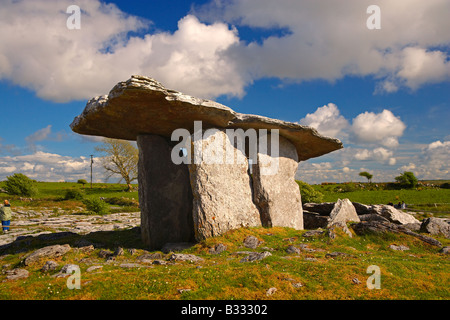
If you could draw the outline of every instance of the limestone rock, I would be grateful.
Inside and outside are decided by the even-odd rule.
[[[319,156],[343,148],[341,141],[320,135],[315,129],[297,124],[255,115],[240,114],[225,106],[216,102],[197,98],[166,88],[156,80],[143,76],[134,75],[126,81],[120,82],[112,89],[108,95],[95,97],[88,102],[82,114],[76,117],[71,125],[73,131],[82,134],[108,137],[117,139],[134,140],[141,134],[152,134],[170,138],[173,131],[180,128],[188,129],[192,134],[194,121],[202,121],[205,128],[214,128],[271,129],[280,129],[280,135],[291,141],[295,146],[300,161]]]
[[[439,253],[446,254],[446,255],[450,254],[450,246],[444,246],[446,247],[442,247],[439,251]]]
[[[275,151],[271,143],[267,143],[267,152],[262,152],[258,151],[257,158],[257,163],[252,165],[252,175],[254,195],[254,201],[259,209],[263,226],[268,227],[276,226],[293,228],[299,230],[304,229],[303,220],[303,212],[300,191],[295,180],[295,176],[298,166],[298,158],[295,146],[283,137],[279,137],[278,142],[279,148]],[[268,142],[272,140],[272,135],[268,134],[266,138]]]
[[[373,213],[369,213],[367,214],[363,214],[359,215],[360,221],[382,221],[389,222],[389,220],[378,214]]]
[[[387,205],[376,205],[373,207],[375,207],[380,210],[379,211],[382,216],[386,218],[390,221],[397,224],[401,224],[420,223],[416,218],[409,214],[401,211],[391,206]]]
[[[209,249],[209,253],[212,254],[219,254],[227,250],[227,246],[221,243],[218,243],[213,247]]]
[[[366,221],[358,223],[352,225],[352,229],[357,233],[355,234],[361,235],[373,233],[377,234],[389,232],[396,233],[401,233],[409,235],[417,238],[425,242],[438,247],[442,247],[442,243],[435,239],[412,231],[404,226],[390,222],[370,221]]]
[[[314,238],[322,236],[325,232],[326,231],[319,229],[314,230],[306,231],[307,232],[303,233],[303,237],[310,238]]]
[[[439,218],[431,217],[423,220],[422,225],[421,223],[420,231],[432,234],[433,235],[437,235],[441,234],[445,236],[446,238],[450,238],[450,224],[443,219]]]
[[[220,235],[230,230],[245,227],[261,226],[261,222],[259,212],[252,200],[252,191],[250,185],[250,178],[247,172],[248,164],[246,157],[241,155],[242,163],[237,162],[230,164],[226,163],[227,152],[235,150],[238,155],[240,151],[233,146],[223,130],[212,130],[203,134],[201,139],[192,139],[193,150],[203,150],[204,154],[212,153],[210,158],[202,158],[188,165],[193,195],[193,214],[195,237],[199,241],[203,239]],[[219,163],[211,163],[211,158],[215,158]]]
[[[334,207],[335,203],[333,202],[325,202],[323,203],[305,203],[302,205],[304,210],[311,212],[317,213],[324,216],[329,216]]]
[[[372,205],[368,205],[355,202],[352,202],[353,206],[354,206],[357,213],[359,215],[373,214],[376,213]]]
[[[266,295],[269,296],[273,295],[277,290],[277,288],[273,287],[269,288],[266,292]]]
[[[339,235],[343,233],[351,238],[352,236],[352,234],[347,225],[345,222],[336,222],[332,224],[330,224],[327,228],[327,234],[330,239],[335,239],[339,237]]]
[[[92,266],[86,269],[86,272],[90,273],[91,272],[98,271],[96,270],[100,270],[104,267],[100,265],[95,265],[93,266]]]
[[[266,251],[262,252],[252,252],[250,253],[245,257],[240,260],[241,263],[246,262],[252,262],[264,259],[267,257],[272,255],[270,252]]]
[[[46,272],[56,270],[56,269],[58,266],[58,264],[54,261],[51,260],[47,261],[41,269],[42,272]]]
[[[311,212],[303,210],[303,214],[304,228],[307,229],[311,229],[324,228],[327,226],[328,222],[328,217],[318,214],[320,213]]]
[[[257,248],[262,242],[257,238],[253,236],[249,236],[244,239],[243,243],[245,247],[253,249]]]
[[[292,245],[290,245],[286,250],[287,253],[291,253],[300,254],[301,252],[302,251],[298,248]]]
[[[42,258],[54,258],[59,257],[65,254],[69,251],[71,250],[71,249],[70,245],[66,244],[64,245],[60,245],[48,246],[37,250],[33,252],[29,255],[23,260],[24,265],[28,266],[29,265],[37,261]]]
[[[138,178],[139,186],[139,195],[141,211],[141,233],[143,241],[151,250],[158,250],[167,243],[174,242],[192,242],[194,238],[194,232],[192,214],[192,194],[189,179],[189,172],[186,164],[175,165],[171,160],[172,150],[165,138],[154,135],[139,135],[137,141],[139,148]]]
[[[169,259],[171,261],[185,261],[196,262],[200,262],[204,260],[204,259],[195,255],[191,254],[175,254],[175,253],[171,255]]]
[[[80,272],[80,268],[78,265],[72,264],[67,264],[63,266],[59,273],[56,274],[51,277],[60,278],[62,278],[67,277],[71,275],[75,272]]]
[[[338,223],[357,222],[361,222],[352,203],[349,199],[338,199],[333,208],[330,214],[329,223],[328,221],[328,226]]]
[[[393,244],[389,245],[389,248],[395,251],[407,251],[411,249],[407,246],[403,245],[398,245]]]
[[[6,279],[9,280],[16,280],[28,278],[30,272],[25,269],[17,268],[15,269],[6,271]]]

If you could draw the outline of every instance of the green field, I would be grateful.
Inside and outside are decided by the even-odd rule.
[[[138,198],[137,185],[133,185],[135,191],[127,192],[127,186],[123,184],[95,183],[91,187],[90,183],[85,185],[71,182],[37,182],[36,184],[38,191],[37,195],[31,198],[9,195],[0,192],[0,200],[9,199],[13,207],[24,207],[36,210],[40,208],[53,209],[57,210],[61,209],[61,212],[65,214],[76,213],[80,213],[80,208],[84,207],[82,200],[64,200],[65,194],[68,190],[79,190],[85,199],[117,199],[123,198],[136,201],[132,206],[122,206],[115,204],[110,204],[111,212],[127,212],[138,211]]]
[[[357,202],[365,204],[386,204],[390,202],[396,204],[403,201],[407,204],[407,210],[412,211],[422,211],[428,213],[434,213],[438,216],[446,217],[450,216],[450,189],[436,188],[438,187],[392,190],[379,189],[371,190],[358,190],[346,192],[337,192],[336,189],[339,189],[340,184],[335,184],[331,185],[313,185],[314,189],[324,194],[323,202],[334,202],[338,199],[348,198],[353,202]]]
[[[426,204],[445,203],[450,204],[450,189],[426,189],[418,191],[414,189],[410,190],[402,189],[404,190],[382,190],[362,191],[340,192],[323,191],[325,196],[324,199],[325,202],[334,202],[338,199],[344,196],[352,201],[367,204],[386,204],[389,202],[397,203],[403,201],[408,204],[413,205]],[[315,186],[316,189],[322,192],[320,186]]]
[[[170,255],[157,251],[163,264],[142,263],[138,258],[144,254],[148,254],[136,229],[102,232],[94,232],[84,235],[73,234],[56,240],[43,240],[27,237],[15,241],[13,246],[2,248],[0,260],[3,269],[24,268],[31,274],[27,279],[13,281],[5,280],[5,274],[0,275],[0,299],[36,299],[40,300],[103,299],[131,300],[142,299],[200,300],[205,299],[249,300],[284,299],[288,300],[321,299],[357,300],[362,299],[450,299],[450,261],[448,256],[439,252],[440,248],[428,244],[414,237],[402,234],[367,235],[361,236],[354,234],[352,238],[342,235],[332,240],[325,234],[314,238],[304,237],[305,231],[276,227],[272,228],[243,228],[231,231],[219,237],[207,239],[184,251],[202,258],[200,262],[170,262]],[[138,199],[138,191],[126,192],[126,185],[108,184],[81,185],[74,183],[49,183],[39,182],[39,194],[31,200],[0,193],[0,199],[10,199],[14,206],[25,206],[36,210],[58,208],[58,214],[83,213],[83,203],[78,200],[62,200],[66,190],[76,188],[81,190],[86,198],[117,198]],[[340,185],[313,187],[324,193],[324,201],[335,201],[344,198],[367,204],[401,201],[411,204],[424,206],[449,203],[449,189],[432,188],[419,190],[359,190],[348,192],[334,191]],[[45,259],[28,266],[21,264],[24,257],[35,249],[54,244],[70,244],[73,249],[63,256],[51,259],[60,265],[56,271],[41,272]],[[263,260],[252,262],[240,262],[243,256],[240,252],[248,250],[241,243],[247,235],[253,235],[263,241],[259,248],[250,251],[268,251],[272,254]],[[65,264],[78,264],[81,271],[81,290],[71,290],[67,288],[67,278],[53,277]],[[381,288],[370,290],[365,283],[369,277],[367,267],[377,265],[381,271]],[[119,246],[124,248],[124,254],[116,257],[110,263],[98,255],[102,249],[112,252]],[[208,250],[219,243],[226,245],[227,250],[215,256]],[[96,248],[89,251],[77,249],[77,243],[94,243]],[[388,247],[393,244],[407,246],[409,251],[395,251]],[[303,248],[299,254],[288,253],[286,249],[291,245]],[[440,236],[433,236],[445,246],[450,246],[450,240]],[[87,272],[88,268],[94,265],[103,267],[95,272]],[[271,296],[266,293],[271,288],[277,288]],[[334,252],[341,252],[336,258],[329,255]],[[122,267],[131,263],[137,267]],[[445,214],[445,210],[438,211],[438,215]],[[125,213],[127,208],[118,208]],[[133,254],[127,249],[134,249]]]
[[[323,202],[334,202],[338,199],[342,199],[347,198],[354,202],[366,204],[386,204],[390,202],[395,204],[399,202],[404,201],[407,205],[407,210],[432,213],[445,217],[450,215],[450,189],[445,189],[437,187],[420,187],[413,189],[387,190],[381,185],[377,188],[368,189],[368,184],[363,184],[352,184],[351,191],[346,192],[341,190],[348,189],[349,184],[337,184],[313,185],[312,187],[324,195]],[[137,185],[133,185],[134,191],[130,192],[126,192],[127,186],[122,184],[94,183],[92,189],[90,184],[83,185],[69,182],[37,182],[38,194],[31,200],[17,196],[11,196],[0,192],[0,200],[8,199],[12,201],[14,206],[21,206],[33,208],[45,207],[46,208],[60,208],[68,212],[75,209],[83,206],[82,201],[63,200],[66,191],[72,189],[76,189],[80,190],[85,198],[119,198],[134,199],[137,203],[138,199]],[[117,205],[110,205],[117,211]],[[366,186],[365,190],[357,186]],[[431,180],[426,183],[432,183]],[[138,209],[126,208],[136,210]]]

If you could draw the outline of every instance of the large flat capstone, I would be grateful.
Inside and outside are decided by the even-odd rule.
[[[136,140],[139,134],[153,134],[170,138],[174,130],[182,128],[186,129],[193,133],[194,121],[202,121],[203,129],[216,128],[269,129],[278,129],[281,136],[285,137],[295,146],[299,162],[343,148],[342,142],[337,139],[322,136],[313,128],[293,123],[261,116],[237,113],[228,107],[213,101],[197,98],[166,88],[159,82],[151,78],[134,75],[129,80],[118,83],[108,95],[95,97],[88,102],[82,114],[76,117],[71,125],[73,131],[80,134],[99,136],[127,140]]]

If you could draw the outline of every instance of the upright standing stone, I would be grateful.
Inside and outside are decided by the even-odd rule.
[[[349,199],[338,199],[333,208],[330,214],[328,225],[330,226],[336,223],[342,223],[346,224],[348,222],[360,222],[360,218],[357,214],[356,210],[352,203]]]
[[[139,196],[141,212],[141,230],[143,242],[151,249],[155,250],[162,248],[164,244],[171,242],[187,242],[194,241],[194,232],[192,216],[192,192],[190,187],[188,167],[184,164],[176,165],[171,161],[171,148],[165,138],[155,135],[141,135],[136,138],[139,149],[138,179],[139,185]]]
[[[258,210],[252,200],[252,194],[248,169],[248,162],[245,156],[241,154],[239,162],[227,161],[227,152],[235,151],[238,155],[240,151],[233,146],[224,131],[215,129],[205,130],[200,138],[195,133],[192,137],[192,145],[194,149],[194,160],[188,165],[193,193],[193,214],[195,234],[197,240],[203,239],[220,235],[229,230],[247,226],[262,226]]]
[[[293,228],[299,230],[303,230],[303,212],[300,191],[298,185],[295,181],[295,175],[298,165],[297,151],[294,145],[286,139],[279,135],[278,149],[274,143],[277,141],[272,139],[273,133],[265,138],[260,135],[259,139],[267,139],[267,151],[263,153],[260,147],[257,156],[257,163],[252,165],[252,175],[254,194],[254,202],[259,208],[263,225],[267,227],[277,226]]]

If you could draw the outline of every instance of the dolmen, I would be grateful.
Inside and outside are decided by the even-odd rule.
[[[237,113],[228,107],[213,101],[196,98],[165,87],[154,79],[142,76],[133,76],[128,80],[117,84],[108,95],[96,97],[89,101],[81,115],[77,116],[71,124],[72,131],[81,134],[136,141],[139,148],[138,179],[141,214],[141,232],[143,241],[150,250],[159,250],[167,243],[193,242],[220,235],[232,229],[261,226],[267,227],[280,226],[303,230],[303,212],[299,188],[295,181],[295,176],[299,162],[326,154],[344,147],[340,140],[320,135],[314,128],[261,116]]]

